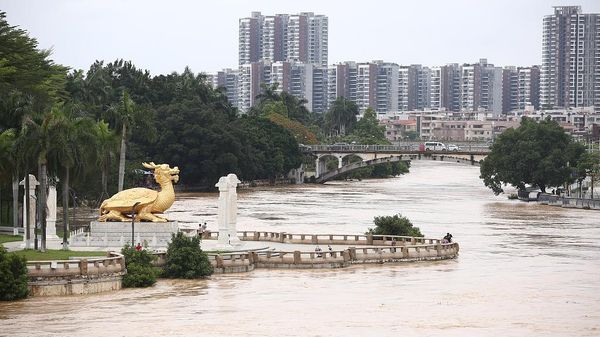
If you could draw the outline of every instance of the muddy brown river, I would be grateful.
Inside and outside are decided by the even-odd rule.
[[[441,237],[448,231],[461,246],[460,258],[448,261],[358,266],[334,270],[258,270],[242,274],[216,275],[205,281],[161,280],[150,289],[127,289],[117,292],[86,296],[34,298],[12,303],[0,302],[0,336],[368,336],[600,336],[600,211],[567,209],[509,200],[504,196],[494,196],[478,177],[478,168],[459,164],[414,160],[410,174],[393,179],[335,182],[326,184],[263,188],[239,191],[238,229],[278,231],[294,233],[363,233],[370,227],[374,216],[403,213],[428,237]],[[208,222],[209,229],[215,230],[217,194],[186,194],[179,196],[169,215],[179,221]]]

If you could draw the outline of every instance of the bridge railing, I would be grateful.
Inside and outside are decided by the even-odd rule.
[[[419,144],[414,144],[389,145],[362,145],[358,144],[338,145],[316,145],[304,146],[305,149],[315,152],[333,152],[337,151],[346,152],[426,152],[419,150]],[[475,145],[469,145],[461,146],[457,152],[467,152],[486,153],[490,151],[489,146],[487,145],[477,144]],[[451,151],[435,151],[436,153],[449,152],[453,152]]]

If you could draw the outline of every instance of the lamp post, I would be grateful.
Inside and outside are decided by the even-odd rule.
[[[131,227],[132,225],[131,244],[133,248],[135,246],[134,239],[134,226],[136,213],[135,209],[140,203],[141,202],[136,202],[132,207],[132,213],[131,211],[132,216]]]

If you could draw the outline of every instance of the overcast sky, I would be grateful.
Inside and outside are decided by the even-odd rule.
[[[212,72],[225,68],[236,68],[238,63],[238,19],[250,16],[251,11],[260,11],[265,15],[284,13],[312,12],[329,16],[329,62],[383,60],[405,65],[418,63],[431,66],[449,63],[472,63],[484,58],[498,66],[541,64],[542,17],[553,13],[554,5],[581,5],[584,13],[600,13],[600,0],[561,1],[533,0],[448,0],[387,1],[277,0],[166,1],[117,0],[0,0],[0,10],[5,11],[10,24],[20,26],[37,39],[41,48],[52,48],[55,61],[73,68],[87,69],[94,60],[112,61],[118,58],[133,61],[136,66],[149,70],[153,75],[175,71],[181,72],[187,64],[196,72]]]

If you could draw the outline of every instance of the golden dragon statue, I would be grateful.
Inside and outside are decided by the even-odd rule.
[[[171,207],[175,200],[175,195],[173,186],[173,182],[177,183],[179,179],[179,171],[178,167],[170,168],[168,164],[156,164],[152,163],[141,163],[146,168],[153,169],[154,179],[160,186],[162,190],[158,191],[146,188],[135,188],[124,190],[103,201],[100,207],[100,216],[98,220],[103,222],[108,220],[119,221],[131,221],[131,218],[123,213],[129,214],[133,211],[137,215],[135,220],[158,222],[168,222],[166,218],[156,215],[156,213],[162,213],[170,207]]]

